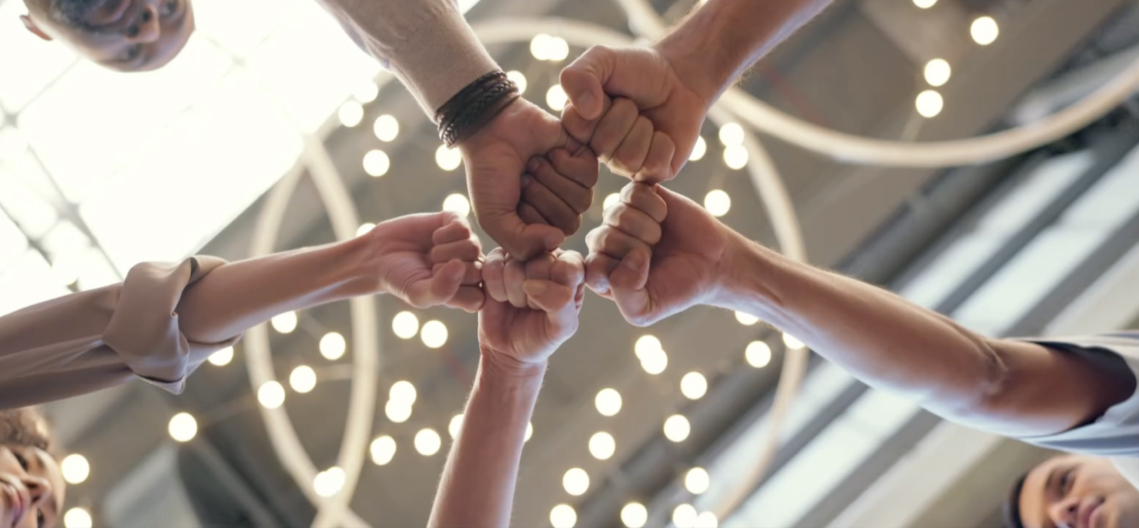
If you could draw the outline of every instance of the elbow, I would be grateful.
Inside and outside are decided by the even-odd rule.
[[[997,410],[1002,408],[1015,384],[1009,363],[1002,353],[1002,347],[994,340],[981,337],[976,340],[975,352],[977,359],[976,367],[966,385],[970,389],[961,399],[961,414],[973,416],[992,416]]]

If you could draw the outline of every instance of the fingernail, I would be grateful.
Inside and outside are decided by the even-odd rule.
[[[523,290],[528,295],[539,296],[545,293],[548,287],[544,281],[532,280],[526,280],[523,284]]]

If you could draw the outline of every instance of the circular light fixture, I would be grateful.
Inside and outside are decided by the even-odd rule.
[[[786,347],[796,350],[804,348],[804,343],[798,339],[791,335],[787,333],[783,333],[782,340]]]
[[[419,322],[416,315],[407,311],[397,313],[392,322],[393,333],[398,337],[402,339],[411,339],[419,332]]]
[[[361,104],[355,101],[347,101],[341,105],[338,111],[338,117],[342,125],[349,128],[354,127],[362,121],[364,114],[364,110]]]
[[[550,109],[557,112],[561,112],[564,109],[568,102],[568,96],[560,84],[555,84],[549,88],[546,94],[546,102]]]
[[[513,81],[518,88],[520,94],[524,94],[527,87],[527,80],[525,76],[521,71],[513,70],[506,73],[508,80]]]
[[[285,392],[283,387],[278,381],[268,381],[259,387],[257,395],[259,403],[264,407],[270,409],[275,409],[281,407],[285,400]]]
[[[689,399],[694,400],[700,399],[706,394],[708,387],[706,378],[698,372],[689,372],[682,377],[680,384],[682,394]]]
[[[731,205],[731,200],[729,195],[721,189],[714,189],[707,194],[704,200],[704,205],[710,214],[716,217],[721,217],[725,215],[730,211]]]
[[[924,68],[923,72],[926,82],[932,86],[939,87],[947,83],[951,77],[952,69],[948,62],[943,59],[936,58],[929,61]]]
[[[392,437],[387,435],[383,435],[375,439],[371,442],[369,451],[374,464],[382,466],[390,463],[393,458],[397,448],[396,443]]]
[[[231,362],[234,356],[234,351],[233,347],[226,347],[213,353],[209,356],[208,361],[215,366],[226,366]]]
[[[615,440],[612,435],[606,432],[598,432],[591,437],[588,445],[591,455],[598,460],[606,460],[612,457],[616,450]]]
[[[590,483],[589,477],[585,470],[578,468],[571,468],[563,475],[563,486],[566,492],[574,496],[581,496],[587,491]]]
[[[663,429],[666,437],[673,442],[681,442],[687,439],[690,433],[690,423],[683,415],[675,414],[666,419]]]
[[[438,433],[429,428],[424,428],[417,433],[414,440],[414,444],[417,451],[424,456],[432,456],[439,452],[441,445],[441,439]]]
[[[999,37],[999,27],[995,19],[989,16],[982,16],[974,20],[970,27],[970,33],[974,41],[979,45],[986,46],[994,42]]]
[[[290,311],[278,315],[271,318],[271,325],[276,331],[282,334],[288,334],[295,330],[298,322],[296,312]]]
[[[735,311],[735,317],[737,321],[741,324],[746,326],[750,326],[756,324],[759,320],[759,318],[745,312]]]
[[[739,146],[743,144],[745,134],[742,126],[734,122],[729,122],[721,126],[718,133],[719,139],[724,146]]]
[[[346,351],[346,340],[339,332],[329,332],[322,337],[319,343],[319,350],[322,356],[328,360],[333,361],[342,357]]]
[[[88,460],[83,456],[79,454],[73,453],[64,458],[60,464],[60,469],[66,482],[73,484],[79,484],[85,481],[88,477],[90,473],[90,466]]]
[[[446,342],[448,338],[448,331],[446,326],[441,321],[433,320],[425,323],[421,330],[421,338],[423,343],[429,348],[436,349],[442,347]]]
[[[614,416],[619,412],[622,406],[622,399],[620,393],[614,389],[610,388],[606,388],[599,391],[595,399],[595,404],[598,412],[604,416]]]
[[[469,201],[465,195],[455,193],[448,196],[445,199],[442,206],[443,210],[453,212],[463,217],[468,216],[471,210],[471,206]]]
[[[290,373],[289,382],[294,391],[304,394],[312,391],[315,387],[317,383],[317,377],[315,372],[310,366],[302,365],[297,367]]]
[[[643,504],[636,502],[630,502],[623,507],[620,514],[622,522],[627,528],[641,528],[647,523],[648,517],[648,513],[647,509]]]
[[[702,136],[698,136],[692,151],[689,156],[689,161],[697,161],[703,158],[707,150],[707,146],[706,142]]]
[[[90,514],[83,508],[76,507],[68,510],[65,514],[63,519],[65,528],[93,528],[93,520]]]
[[[756,368],[762,368],[768,365],[772,358],[771,348],[764,342],[760,341],[753,341],[745,348],[745,359],[750,365]]]
[[[385,142],[390,142],[397,138],[400,128],[398,120],[393,116],[389,114],[385,114],[378,117],[375,121],[373,127],[373,131],[378,140]]]
[[[198,428],[196,421],[193,416],[185,412],[181,412],[174,415],[169,422],[168,427],[168,431],[171,437],[178,442],[187,442],[193,439],[196,435]]]
[[[710,477],[705,469],[698,467],[694,467],[687,472],[685,478],[685,486],[688,491],[693,494],[698,495],[705,493],[708,489],[710,485]]]
[[[915,107],[920,116],[927,118],[932,118],[937,116],[942,111],[944,104],[942,97],[936,90],[925,90],[919,93],[915,101]]]
[[[445,145],[440,145],[437,149],[435,155],[435,160],[438,166],[445,171],[452,171],[458,168],[462,163],[462,154],[458,149],[450,148]]]
[[[573,507],[567,504],[558,504],[551,510],[550,517],[550,521],[553,528],[573,528],[577,520],[576,512]]]
[[[373,149],[365,154],[363,161],[363,167],[366,173],[373,177],[380,177],[386,174],[390,168],[390,158],[383,150]]]

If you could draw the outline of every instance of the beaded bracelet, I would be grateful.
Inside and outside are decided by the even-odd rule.
[[[499,70],[484,75],[467,86],[449,100],[436,112],[435,119],[438,125],[439,137],[449,148],[469,137],[496,116],[507,106],[520,96],[516,85],[508,79],[505,73]]]

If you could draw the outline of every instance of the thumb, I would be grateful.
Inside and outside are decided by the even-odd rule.
[[[606,98],[603,87],[614,70],[616,56],[613,49],[603,46],[595,46],[588,50],[560,73],[560,82],[570,101],[584,120],[596,120],[602,115],[604,102]]]
[[[569,306],[573,306],[575,290],[569,287],[551,281],[539,280],[526,280],[523,284],[523,289],[529,299],[542,310],[548,313],[555,313]]]
[[[651,301],[645,287],[648,280],[650,268],[650,257],[642,248],[634,248],[622,259],[619,265],[615,268],[610,276],[610,291],[622,314],[631,322],[642,318],[650,312]]]
[[[513,257],[522,260],[528,260],[535,255],[545,251],[552,251],[561,245],[565,239],[565,234],[558,228],[545,224],[526,224],[515,210],[508,213],[481,220],[483,227],[492,238],[496,241]]]
[[[454,297],[459,290],[465,271],[465,267],[462,261],[458,259],[452,259],[434,273],[429,281],[421,281],[414,284],[409,292],[410,299],[413,303],[425,306],[433,306],[441,304]]]

